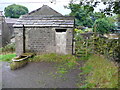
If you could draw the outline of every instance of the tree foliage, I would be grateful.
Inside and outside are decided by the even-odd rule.
[[[11,6],[10,4],[7,8],[6,6],[4,10],[5,14],[6,17],[15,18],[19,18],[20,16],[25,14],[28,13],[28,8],[25,7],[25,6],[13,4]]]
[[[97,32],[102,34],[107,33],[113,30],[114,28],[115,30],[115,27],[114,23],[110,22],[110,19],[108,18],[103,18],[101,19],[97,19],[94,24],[93,27],[94,27],[93,30]]]
[[[113,0],[115,1],[111,0],[106,0],[106,2],[103,2],[103,0],[96,0],[98,1],[94,0],[79,0],[79,4],[82,5],[80,4],[85,5],[89,5],[95,7],[96,7],[100,4],[98,3],[102,3],[107,6],[105,9],[100,9],[101,12],[108,15],[112,15],[112,13],[119,14],[120,14],[120,1],[118,0]],[[70,3],[73,3],[71,4],[75,3],[76,0],[70,0]]]
[[[110,16],[114,13],[115,14],[116,14],[120,15],[120,11],[119,4],[120,6],[120,1],[118,2],[108,1],[110,2],[102,2],[102,0],[97,1],[93,0],[80,0],[78,4],[75,4],[74,1],[76,0],[71,0],[71,1],[68,7],[71,11],[70,15],[75,16],[75,22],[77,26],[83,26],[90,27],[90,28],[95,26],[96,24],[97,26],[96,25],[97,32],[104,34],[102,33],[106,33],[114,29],[115,29],[115,27],[114,23],[117,22],[117,21],[114,20],[113,17]],[[100,9],[100,11],[98,12],[94,12],[94,8],[96,8],[100,2],[101,3],[102,3],[107,6],[105,9]],[[120,21],[120,19],[118,16],[118,22]]]
[[[75,18],[76,23],[74,23],[78,26],[84,26],[91,27],[93,23],[92,19],[90,17],[90,12],[91,14],[94,10],[93,7],[92,7],[88,5],[83,6],[78,4],[69,4],[69,7],[68,7],[71,11],[70,15],[73,16],[75,16],[76,20]]]
[[[94,10],[93,6],[87,5],[82,4],[84,5],[81,4],[72,4],[74,3],[70,4],[69,5],[68,7],[71,11],[70,15],[73,16],[75,16],[75,22],[76,26],[83,26],[90,27],[90,29],[93,25],[95,20],[100,18],[104,18],[106,16],[104,14],[99,12],[94,12],[96,13],[93,12]]]

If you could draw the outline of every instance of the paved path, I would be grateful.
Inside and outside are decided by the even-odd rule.
[[[80,81],[80,77],[79,79],[78,75],[80,72],[80,70],[76,69],[71,70],[66,74],[62,77],[59,77],[59,75],[55,75],[56,69],[55,63],[49,63],[41,62],[37,63],[33,62],[29,63],[24,67],[21,68],[14,71],[10,70],[9,63],[5,62],[3,62],[2,67],[2,88],[77,88],[77,85],[76,84]]]

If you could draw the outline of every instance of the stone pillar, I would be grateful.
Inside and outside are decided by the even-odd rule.
[[[21,28],[16,28],[14,29],[15,33],[15,38],[16,50],[16,55],[19,56],[23,53],[23,32],[22,34],[23,29]]]

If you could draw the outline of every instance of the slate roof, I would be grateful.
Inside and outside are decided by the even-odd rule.
[[[31,12],[25,15],[22,15],[19,19],[13,26],[14,27],[23,27],[23,25],[24,23],[24,26],[29,27],[36,27],[34,26],[41,27],[73,27],[74,25],[74,17],[66,16],[64,16],[51,8],[49,6],[45,5],[44,5],[40,8],[38,8],[38,9]]]
[[[31,16],[36,15],[49,15],[62,16],[62,14],[56,11],[50,7],[46,5],[43,5],[42,7],[35,10],[29,13],[27,14],[29,15],[33,15]]]
[[[46,26],[51,27],[73,27],[74,25],[74,17],[68,16],[60,16],[46,15],[33,15],[35,16],[28,15],[25,15],[21,16],[17,22],[12,26],[17,27],[22,27],[24,23],[24,26],[29,27],[33,26],[32,27],[36,26],[41,27],[48,27]]]
[[[6,23],[16,23],[18,19],[16,18],[5,18]]]

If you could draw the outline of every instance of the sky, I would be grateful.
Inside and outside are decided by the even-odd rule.
[[[69,9],[65,9],[64,6],[69,4],[70,0],[20,0],[22,1],[18,0],[0,0],[0,11],[4,11],[4,8],[12,4],[17,4],[22,5],[28,8],[29,12],[30,12],[39,8],[43,6],[44,5],[48,5],[49,6],[60,13],[64,15],[66,15],[70,13],[70,10]],[[106,6],[100,5],[99,4],[98,8],[95,9],[97,12],[99,9],[99,8],[103,8]],[[50,2],[54,1],[53,2],[53,3]],[[55,1],[57,2],[54,2]]]

